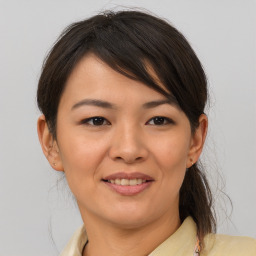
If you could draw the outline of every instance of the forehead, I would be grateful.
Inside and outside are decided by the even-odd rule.
[[[117,104],[121,104],[125,102],[133,103],[151,100],[156,100],[167,99],[164,95],[149,87],[139,81],[131,79],[114,70],[93,54],[88,54],[79,61],[70,75],[66,83],[65,89],[61,99],[60,104],[64,103],[75,104],[75,101],[81,100],[85,97],[95,97],[116,102]],[[159,85],[159,80],[150,65],[147,65],[147,70]],[[162,84],[161,88],[166,90]]]

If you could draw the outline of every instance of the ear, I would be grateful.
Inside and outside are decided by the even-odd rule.
[[[192,136],[190,148],[188,156],[187,164],[187,168],[190,168],[193,164],[197,162],[202,151],[205,141],[207,133],[208,125],[208,119],[206,115],[205,114],[201,114],[199,118],[199,125],[196,129],[194,133]]]
[[[53,136],[50,132],[44,115],[42,115],[38,118],[37,125],[37,130],[39,139],[43,152],[53,169],[57,171],[64,171],[64,170],[60,156],[60,154],[57,142],[53,137]]]

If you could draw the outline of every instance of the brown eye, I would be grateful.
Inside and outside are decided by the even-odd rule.
[[[154,117],[147,122],[147,124],[152,125],[164,125],[174,123],[173,120],[170,119],[165,117],[159,116],[155,116],[157,117]]]
[[[95,117],[93,117],[86,119],[81,122],[83,124],[95,126],[107,125],[111,124],[104,118],[99,116]]]

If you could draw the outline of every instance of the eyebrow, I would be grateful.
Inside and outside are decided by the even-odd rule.
[[[103,100],[93,99],[84,99],[80,101],[73,105],[71,109],[73,110],[79,108],[79,107],[88,105],[91,106],[95,106],[103,108],[112,109],[117,109],[117,107],[116,105],[109,102]],[[168,104],[174,106],[174,105],[177,106],[177,101],[174,99],[166,99],[162,100],[158,100],[147,102],[142,105],[143,108],[148,109],[156,107],[164,104]]]
[[[176,102],[174,99],[165,99],[163,100],[159,100],[148,102],[143,104],[143,108],[149,109],[152,108],[165,104],[168,104],[173,106],[178,104]]]

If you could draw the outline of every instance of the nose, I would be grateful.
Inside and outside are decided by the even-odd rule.
[[[143,134],[137,128],[133,127],[125,127],[121,128],[121,127],[115,131],[111,140],[111,146],[109,152],[109,157],[115,161],[119,160],[125,162],[126,164],[130,164],[139,162],[143,161],[147,158],[148,154],[148,152]]]

